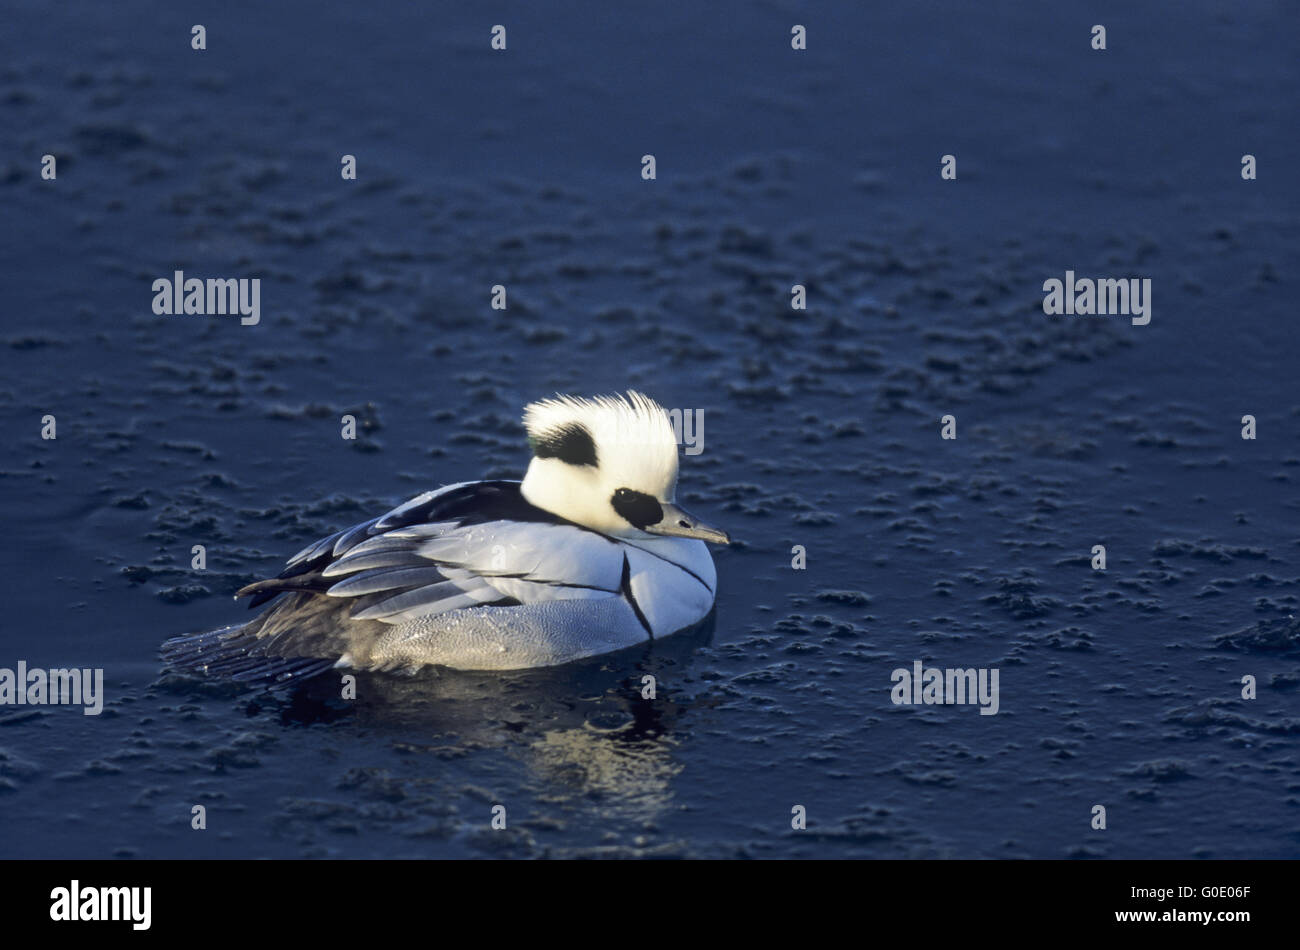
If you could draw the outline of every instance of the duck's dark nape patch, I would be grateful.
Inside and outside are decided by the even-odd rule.
[[[578,423],[570,423],[555,428],[532,440],[534,455],[539,458],[556,458],[568,464],[580,466],[587,465],[594,467],[599,466],[594,440],[586,427]]]
[[[643,530],[649,525],[658,524],[663,518],[663,510],[658,500],[649,494],[626,488],[618,488],[612,497],[611,503],[616,512],[635,527]]]

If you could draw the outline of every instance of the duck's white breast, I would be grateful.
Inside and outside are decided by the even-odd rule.
[[[716,583],[716,570],[705,542],[696,540],[664,538],[628,543],[625,548],[630,574],[630,588],[635,601],[656,637],[666,636],[696,624],[705,617],[713,606]]]
[[[373,659],[381,663],[434,664],[460,669],[499,670],[551,666],[619,650],[684,630],[702,621],[713,607],[716,572],[708,549],[700,540],[656,539],[617,545],[618,557],[627,557],[630,600],[622,592],[565,590],[563,598],[506,606],[481,606],[414,618],[385,633],[374,646]]]

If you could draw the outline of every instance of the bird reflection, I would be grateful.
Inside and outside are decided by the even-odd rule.
[[[701,684],[689,682],[685,676],[696,650],[712,641],[715,617],[711,613],[704,623],[689,631],[630,650],[554,668],[505,672],[427,670],[410,677],[375,674],[356,675],[356,700],[341,699],[339,679],[329,675],[301,684],[278,700],[262,697],[249,703],[249,713],[260,713],[268,702],[280,702],[279,717],[284,726],[295,727],[350,721],[407,753],[427,755],[434,770],[447,758],[479,750],[501,750],[525,763],[532,777],[533,792],[544,800],[588,799],[610,813],[650,819],[668,807],[672,798],[672,781],[682,768],[675,760],[676,732]]]

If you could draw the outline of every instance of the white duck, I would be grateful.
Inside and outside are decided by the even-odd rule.
[[[728,535],[699,521],[674,504],[678,459],[674,431],[665,410],[646,396],[631,391],[624,397],[546,399],[525,407],[524,423],[534,455],[523,481],[492,480],[455,484],[425,493],[383,515],[316,542],[293,557],[278,577],[247,585],[236,596],[254,595],[250,607],[277,601],[249,623],[167,641],[161,651],[172,666],[245,680],[295,681],[335,668],[408,671],[431,663],[459,669],[498,670],[551,666],[624,648],[693,627],[708,615],[715,601],[716,571],[704,541],[729,544]]]

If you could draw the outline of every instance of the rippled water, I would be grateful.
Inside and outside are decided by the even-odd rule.
[[[5,602],[1,665],[104,667],[109,704],[99,718],[69,708],[0,709],[0,836],[6,856],[646,856],[1295,857],[1300,843],[1300,652],[1294,303],[1297,254],[1294,14],[1282,3],[1239,13],[1193,1],[1172,17],[1118,5],[1096,13],[903,3],[813,12],[798,4],[664,4],[616,16],[509,3],[493,14],[230,3],[207,15],[208,51],[189,49],[190,12],[145,15],[145,4],[18,4],[0,41],[0,187],[6,302],[0,345]],[[683,459],[679,499],[740,540],[716,556],[721,594],[711,628],[589,663],[530,673],[361,677],[358,702],[341,701],[332,682],[272,694],[163,674],[155,651],[165,637],[238,621],[230,594],[318,537],[443,482],[520,475],[528,459],[517,417],[524,402],[558,390],[592,394],[634,387],[705,416],[704,454]],[[151,281],[174,272],[262,278],[262,321],[153,315]],[[1065,273],[1153,279],[1153,322],[1042,315],[1042,282]],[[891,671],[913,664],[1000,669],[1000,711],[890,703]],[[810,50],[789,51],[789,24],[808,21]],[[1110,29],[1106,53],[1087,48],[1092,16]],[[487,50],[491,22],[509,25],[509,51]],[[39,155],[58,155],[58,181],[39,180]],[[1242,153],[1259,156],[1259,181],[1239,179]],[[345,412],[362,423],[355,444],[337,436]],[[958,156],[958,181],[938,179],[943,153]],[[808,311],[789,309],[791,284],[807,285]],[[191,545],[207,545],[208,571],[189,570]],[[338,177],[343,153],[358,155],[358,181]],[[659,180],[640,180],[642,154],[657,155]],[[496,283],[509,286],[508,311],[487,306]],[[509,830],[490,830],[492,805],[506,805]],[[1090,570],[1092,545],[1107,546],[1108,570]],[[208,808],[207,831],[190,830],[192,805]],[[57,416],[58,440],[39,438],[44,414]],[[1259,439],[1240,439],[1245,413],[1258,418]],[[792,806],[807,808],[808,830],[790,830]],[[939,439],[943,415],[956,416],[958,439]],[[1107,831],[1089,827],[1094,804],[1107,807]],[[644,674],[657,676],[657,699],[640,698]],[[1258,678],[1258,698],[1239,697],[1245,674]]]

